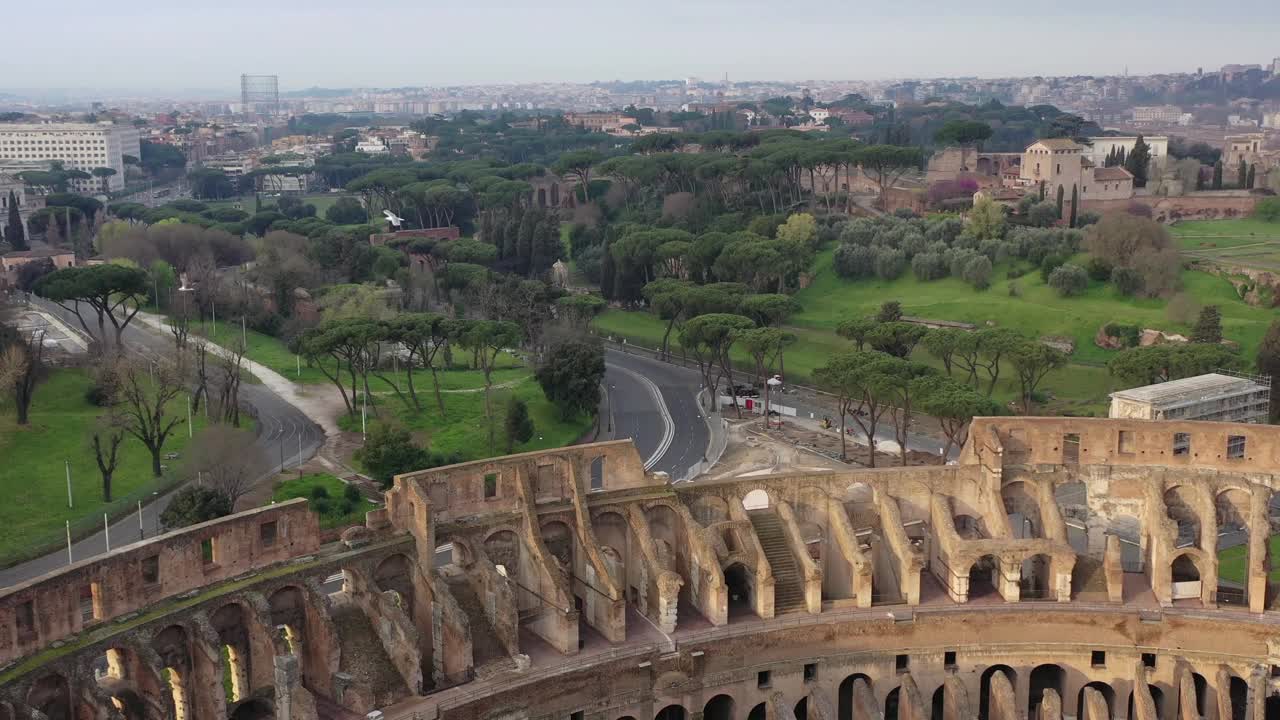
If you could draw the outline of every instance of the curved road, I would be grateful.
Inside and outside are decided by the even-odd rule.
[[[674,479],[680,479],[688,469],[703,459],[711,437],[704,415],[696,400],[701,383],[697,372],[647,358],[606,349],[606,382],[609,387],[609,409],[613,424],[613,438],[632,438],[647,469],[666,472]]]
[[[264,385],[244,383],[241,387],[241,399],[257,419],[257,444],[265,450],[268,463],[261,468],[262,479],[275,474],[282,467],[293,467],[304,462],[315,454],[324,441],[324,432],[296,407],[283,400]],[[146,327],[135,319],[125,330],[124,337],[126,348],[145,357],[171,356],[173,347],[172,337]],[[66,548],[62,548],[55,552],[0,571],[0,587],[6,587],[60,568],[67,564]],[[136,512],[109,526],[112,547],[117,549],[140,539],[138,516]],[[143,534],[149,538],[159,533],[159,515],[167,506],[177,488],[143,506],[142,516]],[[105,535],[100,531],[72,544],[73,560],[78,561],[106,552]],[[60,319],[75,331],[83,330],[75,316],[52,303],[33,297],[32,303]]]

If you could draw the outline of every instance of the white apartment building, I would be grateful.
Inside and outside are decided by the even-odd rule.
[[[1132,109],[1133,121],[1140,124],[1177,124],[1184,113],[1180,107],[1169,105],[1162,106],[1137,106]]]
[[[1086,157],[1097,166],[1103,166],[1109,154],[1114,150],[1123,149],[1126,155],[1132,152],[1137,140],[1137,136],[1108,137],[1104,136],[1086,138],[1090,144],[1086,146]],[[1168,136],[1143,136],[1144,142],[1148,145],[1152,170],[1165,168],[1168,155]]]
[[[124,155],[140,157],[139,131],[131,126],[106,123],[18,123],[14,124],[0,124],[0,161],[8,160],[44,162],[61,161],[66,168],[91,172],[94,168],[109,167],[117,173],[107,178],[107,191],[123,190],[125,183]],[[103,181],[98,178],[74,181],[74,188],[79,192],[97,192],[103,189]]]

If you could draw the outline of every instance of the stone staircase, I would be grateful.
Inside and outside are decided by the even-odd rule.
[[[464,575],[459,573],[445,576],[449,591],[468,618],[473,646],[473,661],[478,673],[481,667],[491,663],[504,663],[510,660],[506,650],[498,639],[491,622],[473,588]]]
[[[784,536],[779,517],[772,509],[748,511],[748,516],[751,521],[762,548],[771,566],[775,581],[774,596],[774,606],[775,614],[805,609],[805,597],[798,566]]]

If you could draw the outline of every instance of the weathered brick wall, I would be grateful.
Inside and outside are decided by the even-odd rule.
[[[320,546],[318,520],[301,498],[185,528],[115,550],[107,555],[91,558],[8,589],[0,595],[0,664],[28,654],[93,625],[103,623],[172,597],[273,564],[315,552]]]

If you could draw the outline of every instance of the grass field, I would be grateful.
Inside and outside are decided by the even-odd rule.
[[[555,408],[545,397],[541,388],[526,368],[526,376],[502,388],[495,387],[492,392],[495,446],[491,451],[488,445],[489,424],[484,412],[483,380],[479,372],[469,371],[459,374],[473,377],[475,392],[457,392],[444,394],[445,416],[441,417],[433,398],[428,395],[422,398],[422,411],[412,411],[395,397],[381,397],[377,410],[385,417],[389,416],[414,433],[417,442],[435,452],[447,455],[455,452],[465,461],[505,454],[503,420],[508,400],[514,396],[526,401],[534,427],[534,434],[529,442],[515,445],[513,452],[524,452],[565,446],[574,443],[593,426],[593,418],[586,415],[566,421],[560,418]],[[360,417],[342,417],[338,424],[345,430],[360,431]]]
[[[246,356],[251,360],[265,366],[292,381],[302,384],[327,384],[331,382],[318,367],[309,366],[305,359],[299,359],[280,339],[248,329],[243,335],[248,347]],[[201,334],[220,346],[230,348],[242,341],[242,330],[239,324],[219,322],[217,326],[193,326],[193,332]],[[451,369],[439,373],[442,390],[472,388],[482,384],[482,375],[477,371]],[[499,357],[493,383],[498,384],[528,375],[530,371],[517,358],[504,354]],[[413,376],[417,392],[430,394],[432,389],[430,373],[419,369]],[[370,377],[370,387],[375,394],[392,392],[391,387],[380,380]],[[395,381],[405,390],[407,385],[407,372],[402,371],[384,373]],[[470,357],[465,351],[457,351],[454,356],[455,362],[465,362]]]
[[[362,497],[355,499],[346,496],[348,485],[335,476],[324,473],[315,473],[285,480],[274,487],[272,498],[273,502],[282,502],[297,498],[306,498],[311,506],[320,516],[320,526],[326,529],[364,523],[365,512],[375,508],[375,505]],[[322,492],[323,496],[317,496],[317,492]]]
[[[0,564],[7,564],[16,558],[30,556],[64,538],[66,520],[72,521],[73,531],[101,527],[103,512],[127,511],[161,484],[151,476],[150,454],[139,441],[127,435],[120,448],[120,465],[113,478],[113,504],[103,503],[100,476],[89,441],[96,419],[102,411],[85,400],[85,394],[91,379],[82,370],[54,370],[45,382],[37,388],[28,427],[17,426],[12,406],[0,406],[0,485],[7,501],[0,507]],[[165,445],[165,452],[183,453],[188,442],[188,431],[182,424]],[[65,460],[70,462],[75,508],[67,508]],[[186,396],[175,402],[171,412],[185,416]],[[196,432],[205,424],[202,417],[195,418]]]
[[[1226,220],[1210,220],[1181,222],[1169,228],[1181,250],[1199,250],[1217,248],[1226,248],[1269,240],[1280,241],[1280,223],[1271,223],[1253,219],[1230,219]]]
[[[356,197],[345,193],[324,193],[307,195],[300,198],[304,204],[310,204],[316,207],[316,216],[323,218],[327,209],[337,202],[341,197]],[[208,201],[202,201],[210,208],[234,207],[238,202],[244,211],[253,214],[255,203],[253,195],[249,195],[226,200]],[[263,194],[262,203],[264,207],[274,203],[275,199]]]
[[[865,280],[852,282],[838,277],[832,268],[833,250],[826,250],[817,257],[813,282],[795,295],[803,310],[791,319],[789,328],[799,339],[786,355],[787,376],[801,382],[811,381],[813,369],[824,365],[829,357],[853,347],[834,332],[843,319],[873,314],[884,300],[899,300],[906,315],[972,323],[980,327],[1009,327],[1029,337],[1068,336],[1076,342],[1071,365],[1048,376],[1043,388],[1062,402],[1054,406],[1053,411],[1105,414],[1109,392],[1119,385],[1106,371],[1104,363],[1116,353],[1096,346],[1093,340],[1099,328],[1111,321],[1182,333],[1190,332],[1189,326],[1168,320],[1164,299],[1127,298],[1117,295],[1108,284],[1092,281],[1083,296],[1062,298],[1033,271],[1010,281],[1008,263],[996,266],[991,287],[981,292],[954,278],[921,283],[909,272],[895,281]],[[1225,337],[1240,343],[1242,355],[1249,363],[1275,313],[1245,304],[1229,281],[1200,271],[1183,271],[1183,289],[1203,305],[1216,304],[1221,308]],[[594,321],[598,332],[652,347],[659,347],[665,325],[651,314],[610,310]],[[1018,391],[1011,368],[1004,368],[993,396],[1000,401],[1012,400]],[[739,367],[748,367],[745,353],[734,354]],[[938,365],[921,350],[914,359]],[[1011,296],[1010,285],[1016,284],[1019,293]]]
[[[1219,577],[1237,582],[1244,582],[1246,572],[1247,554],[1247,545],[1240,545],[1219,552]],[[1280,534],[1269,537],[1271,557],[1280,557]],[[1269,574],[1269,581],[1274,582],[1280,582],[1280,568],[1273,567]]]

